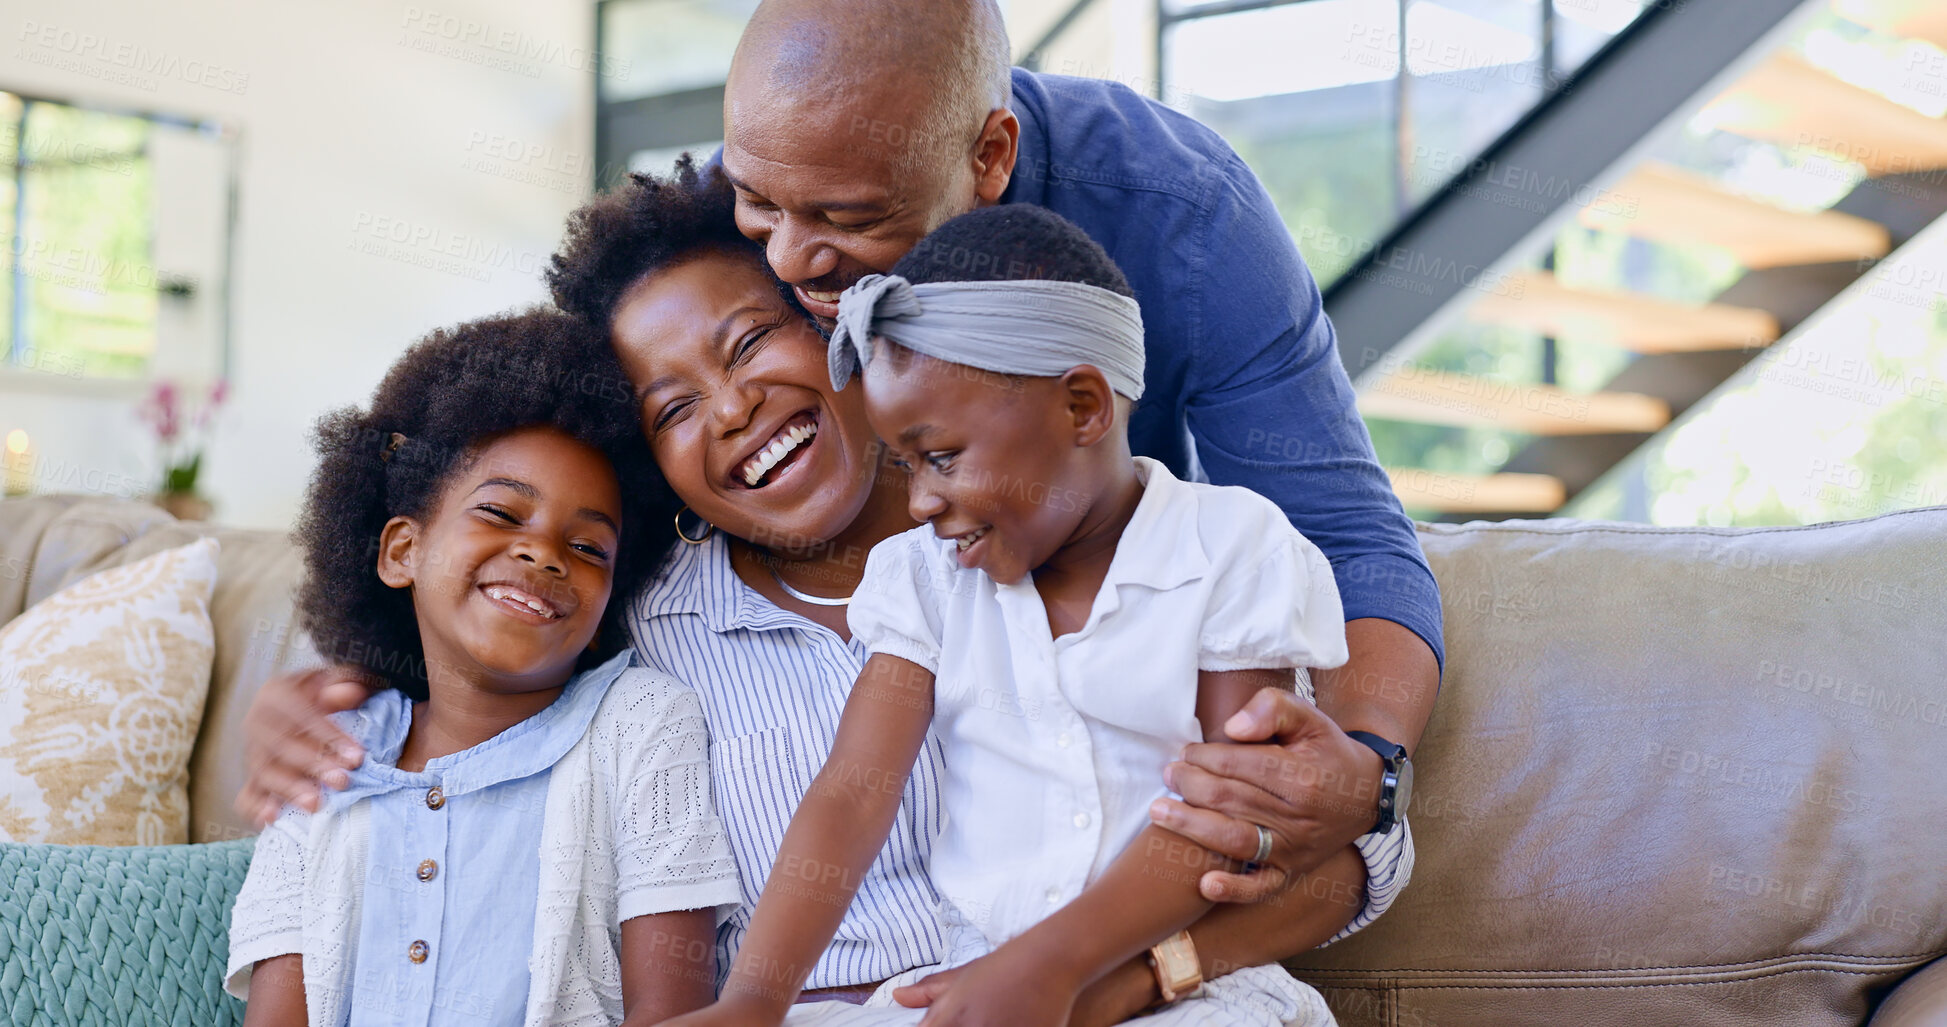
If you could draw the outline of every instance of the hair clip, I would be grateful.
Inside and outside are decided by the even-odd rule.
[[[381,456],[381,462],[389,462],[390,458],[396,453],[407,440],[406,436],[401,433],[394,432],[390,434]]]

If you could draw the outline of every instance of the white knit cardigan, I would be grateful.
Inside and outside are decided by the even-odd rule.
[[[546,791],[527,1009],[526,1027],[590,1027],[621,1022],[619,873],[613,840],[619,830],[666,830],[677,843],[677,858],[658,878],[648,900],[636,890],[631,913],[716,907],[719,923],[741,900],[735,864],[709,795],[707,734],[698,700],[688,687],[664,675],[632,666],[609,687],[583,737],[554,765]],[[290,808],[271,830],[284,829],[304,839],[303,908],[297,918],[309,1025],[335,1027],[346,1022],[369,841],[369,804],[360,801],[340,811],[309,814]],[[247,1000],[249,974],[256,960],[290,952],[290,934],[265,925],[247,924],[235,921],[226,991]],[[636,816],[658,806],[689,811],[682,823],[638,824]],[[659,802],[636,802],[644,781],[655,781]]]

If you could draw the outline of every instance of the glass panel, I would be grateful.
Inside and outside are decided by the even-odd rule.
[[[1398,68],[1397,47],[1383,42],[1397,32],[1396,0],[1311,0],[1279,7],[1197,19],[1173,26],[1167,40],[1170,86],[1210,101],[1234,102],[1305,91],[1392,80]]]
[[[601,5],[603,65],[612,73],[599,79],[603,101],[624,100],[721,85],[725,80],[732,55],[745,23],[758,6],[759,0],[612,0]]]
[[[1164,79],[1168,96],[1224,136],[1261,178],[1321,286],[1334,280],[1390,227],[1398,212],[1395,153],[1397,51],[1362,43],[1396,32],[1398,10],[1395,0],[1313,0],[1301,4],[1184,22],[1168,30]]]
[[[1409,116],[1406,152],[1408,203],[1417,205],[1441,187],[1545,95],[1546,76],[1541,67],[1539,6],[1527,0],[1415,0],[1407,9],[1407,108]]]
[[[156,343],[157,277],[152,258],[152,174],[145,150],[150,129],[147,120],[42,103],[29,103],[19,150],[24,163],[21,225],[11,255],[24,312],[19,319],[30,362],[75,366],[90,376],[135,377],[143,374]]]
[[[8,241],[8,249],[0,264],[5,273],[0,273],[0,366],[22,363],[22,354],[14,351],[14,306],[15,258],[20,243],[14,222],[16,202],[16,168],[19,157],[19,135],[22,104],[18,97],[9,93],[0,93],[0,236]]]
[[[1552,0],[1555,14],[1554,41],[1557,73],[1564,75],[1579,67],[1612,38],[1641,14],[1647,0]]]
[[[1117,81],[1142,94],[1156,98],[1158,91],[1155,72],[1155,6],[1152,0],[1092,0],[1038,55],[1029,52],[1075,5],[1075,0],[1014,0],[1003,8],[1017,60],[1047,73]]]

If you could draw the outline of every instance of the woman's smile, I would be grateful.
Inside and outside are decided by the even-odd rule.
[[[670,486],[694,514],[734,536],[774,550],[803,550],[832,540],[856,523],[877,491],[879,446],[865,420],[859,389],[832,389],[823,339],[800,311],[789,304],[758,255],[708,251],[644,279],[625,294],[612,319],[613,343],[636,391],[650,447]],[[883,497],[891,519],[903,513],[901,496]]]
[[[732,486],[755,490],[768,488],[782,480],[815,449],[819,428],[819,421],[816,411],[807,409],[790,416],[773,431],[765,435],[756,447],[734,465],[730,478]]]

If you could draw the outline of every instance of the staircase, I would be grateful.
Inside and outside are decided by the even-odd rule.
[[[1413,513],[1449,519],[1540,515],[1560,508],[1947,211],[1947,121],[1845,79],[1794,48],[1806,25],[1834,15],[1890,37],[1947,47],[1947,3],[1940,0],[1739,0],[1720,4],[1658,5],[1535,111],[1328,290],[1326,298],[1365,417],[1457,429],[1493,428],[1513,440],[1501,466],[1483,474],[1389,465],[1396,492]],[[1572,232],[1735,262],[1733,281],[1708,301],[1678,300],[1637,288],[1570,283],[1551,272],[1558,249]],[[1807,171],[1859,177],[1849,192],[1823,208],[1753,193],[1663,158],[1685,126],[1782,148]],[[1421,359],[1447,331],[1472,327],[1534,337],[1535,380],[1466,374]],[[1622,369],[1594,391],[1571,391],[1552,380],[1557,344],[1614,347]],[[1947,83],[1947,54],[1919,47],[1908,52],[1942,61],[1930,82]],[[1437,273],[1447,265],[1491,269],[1476,276]],[[1572,191],[1536,183],[1588,183]]]

